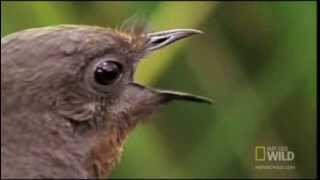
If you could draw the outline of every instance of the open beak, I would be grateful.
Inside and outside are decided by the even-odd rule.
[[[183,39],[191,36],[197,34],[202,34],[203,32],[199,30],[189,29],[172,29],[174,30],[169,30],[151,33],[147,34],[146,45],[145,49],[149,52],[160,49],[181,39]],[[195,95],[187,93],[167,90],[149,89],[150,90],[157,96],[159,96],[157,98],[161,103],[165,103],[174,100],[183,100],[196,102],[212,104],[212,100],[208,98]]]

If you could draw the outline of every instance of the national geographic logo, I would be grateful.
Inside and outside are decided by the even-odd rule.
[[[281,161],[293,161],[295,157],[295,155],[293,151],[289,151],[287,146],[256,146],[255,149],[255,160],[258,161],[276,161],[274,162]]]
[[[295,154],[294,152],[289,150],[290,149],[286,146],[255,146],[255,153],[256,169],[295,169],[295,166],[291,164],[293,162],[295,158]]]

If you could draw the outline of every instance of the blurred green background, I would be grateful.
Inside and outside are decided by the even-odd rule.
[[[177,102],[163,108],[146,123],[139,125],[127,140],[121,162],[113,172],[112,177],[257,177],[316,177],[316,10],[316,2],[154,2],[1,2],[1,37],[13,32],[34,27],[61,24],[82,24],[117,27],[130,17],[143,17],[152,31],[174,28],[195,28],[203,30],[205,34],[185,40],[153,54],[140,64],[135,80],[155,87],[191,92],[212,97],[216,103],[211,106],[198,104]],[[289,150],[295,152],[294,170],[259,170],[254,167],[257,163],[254,158],[255,146],[264,146],[279,145],[288,146]]]

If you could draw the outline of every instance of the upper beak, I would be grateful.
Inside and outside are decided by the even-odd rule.
[[[151,33],[147,34],[147,36],[146,49],[149,51],[153,51],[159,49],[177,41],[191,36],[197,34],[202,34],[203,32],[199,30],[189,29],[172,29],[174,30],[169,30]]]

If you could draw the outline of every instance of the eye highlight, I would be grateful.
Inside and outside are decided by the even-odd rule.
[[[95,68],[94,75],[95,82],[101,85],[108,85],[112,83],[116,80],[117,80],[120,75],[122,72],[122,68],[120,64],[112,61],[102,61],[104,62],[100,62]]]

